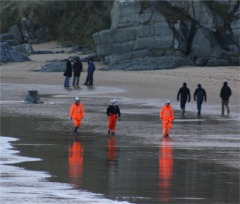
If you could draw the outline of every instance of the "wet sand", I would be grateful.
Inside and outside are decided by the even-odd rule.
[[[40,65],[53,58],[63,58],[69,55],[48,55],[47,59],[39,55],[31,56],[34,61],[23,63],[12,63],[1,66],[1,135],[20,139],[12,143],[22,156],[43,159],[39,161],[31,161],[14,164],[18,167],[22,167],[35,172],[47,172],[48,176],[47,181],[59,183],[63,185],[70,184],[71,188],[80,192],[84,191],[102,194],[104,198],[135,203],[239,203],[239,146],[240,142],[239,133],[239,67],[198,68],[184,67],[172,70],[150,71],[144,72],[96,71],[93,87],[82,86],[78,88],[64,89],[62,73],[48,73],[34,72]],[[203,104],[201,118],[196,117],[196,105],[193,101],[187,104],[186,115],[183,119],[180,115],[179,103],[175,100],[178,89],[185,80],[188,84],[192,94],[197,83],[201,83],[208,93],[208,102]],[[74,141],[72,132],[73,126],[67,115],[74,96],[80,96],[81,100],[85,107],[86,115],[83,121],[78,141]],[[161,135],[161,124],[158,117],[159,111],[166,98],[170,99],[175,110],[175,119],[170,139],[163,139]],[[107,118],[105,112],[111,97],[116,97],[122,111],[122,121],[118,121],[116,136],[112,138],[107,138]],[[219,92],[224,80],[228,80],[233,92],[230,102],[230,116],[220,117],[220,103]],[[28,90],[38,90],[44,104],[24,104],[23,99]],[[68,199],[59,195],[59,199],[65,203]],[[83,72],[81,78],[83,83],[87,72]],[[18,195],[24,197],[24,193],[19,190]],[[96,203],[96,201],[89,201],[85,203]]]
[[[19,150],[23,156],[41,158],[41,161],[33,161],[14,164],[16,166],[39,172],[47,172],[50,176],[46,180],[53,182],[70,184],[73,189],[100,194],[112,200],[127,201],[133,203],[239,203],[239,137],[236,132],[238,125],[237,121],[228,120],[222,121],[215,118],[205,118],[201,120],[196,119],[180,120],[175,122],[175,130],[170,138],[163,139],[160,134],[148,133],[147,129],[142,128],[155,118],[150,115],[131,114],[122,121],[129,127],[139,125],[139,131],[131,131],[127,134],[123,131],[119,131],[115,137],[109,137],[105,134],[93,130],[87,125],[82,130],[76,142],[72,133],[67,130],[63,131],[57,130],[62,121],[58,120],[30,118],[2,118],[2,133],[20,138],[21,139],[13,143],[14,147]],[[182,122],[188,130],[188,134],[181,130]],[[15,124],[16,128],[12,129],[10,124]],[[227,129],[229,134],[222,134]],[[207,126],[208,131],[204,130]]]

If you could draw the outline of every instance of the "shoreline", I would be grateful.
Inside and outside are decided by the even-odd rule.
[[[84,191],[74,190],[70,184],[59,183],[55,182],[49,182],[48,178],[52,176],[48,172],[40,171],[27,170],[26,168],[16,167],[16,163],[29,162],[36,162],[42,159],[28,157],[18,156],[19,152],[13,148],[11,143],[17,141],[18,139],[11,137],[6,137],[0,136],[1,149],[0,150],[5,153],[4,156],[1,153],[1,160],[0,164],[1,174],[1,185],[0,189],[1,195],[1,201],[5,204],[32,204],[34,199],[34,203],[63,203],[67,202],[76,203],[97,203],[102,204],[106,203],[113,204],[130,204],[129,202],[121,201],[116,201],[104,198],[104,196],[102,195]],[[10,179],[14,176],[14,180]]]
[[[159,118],[159,111],[166,99],[170,99],[175,111],[175,119],[171,136],[174,162],[171,188],[172,196],[172,202],[186,203],[187,199],[201,199],[205,202],[212,201],[221,202],[223,192],[227,193],[225,203],[239,200],[235,193],[227,190],[232,189],[238,190],[236,178],[239,174],[239,158],[238,149],[240,129],[239,125],[240,117],[240,77],[240,67],[182,67],[172,70],[140,71],[98,71],[101,65],[97,64],[97,69],[94,76],[94,87],[87,87],[82,85],[77,89],[63,89],[64,78],[61,72],[53,73],[34,72],[49,59],[57,59],[68,58],[69,54],[65,53],[61,55],[37,55],[31,56],[34,61],[23,63],[9,63],[1,66],[1,135],[14,136],[19,136],[21,140],[20,145],[13,145],[21,150],[20,155],[44,158],[44,162],[29,162],[21,164],[28,169],[33,168],[39,170],[44,169],[51,173],[50,184],[54,186],[54,180],[60,180],[68,183],[70,165],[68,161],[69,153],[69,147],[72,143],[72,131],[73,125],[68,116],[69,109],[75,96],[79,96],[85,108],[86,115],[82,122],[79,141],[84,147],[83,174],[81,178],[77,177],[76,181],[79,186],[83,185],[82,189],[107,195],[110,199],[119,198],[130,202],[136,199],[140,204],[152,199],[157,203],[162,195],[160,167],[158,162],[161,160],[160,153],[162,147],[161,126]],[[122,114],[122,121],[117,123],[116,142],[118,149],[117,158],[109,163],[107,152],[107,118],[105,112],[111,98],[117,98]],[[219,94],[222,83],[227,80],[233,92],[230,102],[230,116],[220,117],[221,105]],[[192,97],[191,102],[186,104],[186,116],[182,119],[180,112],[180,103],[176,99],[178,90],[184,81],[188,84]],[[197,118],[196,104],[193,100],[193,92],[198,83],[201,83],[206,90],[208,97],[207,103],[202,104],[202,118]],[[42,104],[25,104],[24,100],[28,90],[38,90]],[[181,191],[183,185],[177,186],[179,180],[187,186],[191,183],[193,189],[193,195]],[[209,181],[215,180],[225,184],[215,186],[216,181],[207,186],[203,179],[195,180],[190,178],[200,178],[204,174]],[[85,70],[81,75],[80,84],[82,84],[86,76]],[[14,176],[9,176],[9,181],[14,182]],[[46,192],[42,192],[44,196],[50,195]],[[228,178],[231,173],[234,178]],[[213,193],[212,190],[211,185],[215,187]],[[34,185],[38,187],[38,181]],[[150,186],[142,186],[143,183]],[[143,189],[146,194],[142,195]],[[128,187],[127,191],[123,186]],[[51,192],[54,198],[55,193]],[[50,144],[44,146],[40,144]]]

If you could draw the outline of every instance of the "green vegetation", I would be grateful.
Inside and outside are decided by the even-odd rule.
[[[113,2],[111,1],[50,1],[39,0],[23,1],[7,1],[1,0],[1,5],[0,11],[1,33],[7,32],[9,28],[15,24],[20,25],[20,21],[22,17],[29,17],[33,23],[37,26],[42,26],[47,29],[50,35],[54,40],[65,41],[69,41],[78,43],[83,44],[92,44],[92,34],[101,30],[109,28],[111,25],[111,11]]]

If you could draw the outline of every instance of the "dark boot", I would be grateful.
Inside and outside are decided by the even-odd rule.
[[[78,134],[78,130],[77,132],[78,127],[75,127],[74,130],[74,135],[77,136]]]
[[[89,82],[89,86],[92,86],[93,85],[93,81],[91,79]]]

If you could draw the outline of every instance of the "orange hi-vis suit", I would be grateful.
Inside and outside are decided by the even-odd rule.
[[[168,105],[164,105],[160,111],[160,119],[162,119],[162,132],[163,136],[165,136],[169,134],[170,134],[170,132],[172,128],[172,122],[174,119],[174,113],[172,108],[170,104]]]
[[[109,119],[108,122],[108,131],[110,131],[114,132],[116,128],[116,125],[117,119],[121,117],[120,109],[118,105],[110,105],[107,109],[107,115]]]
[[[82,118],[84,118],[84,109],[83,105],[79,102],[79,104],[77,104],[74,102],[71,107],[70,110],[69,115],[71,119],[72,117],[75,127],[80,127]]]

